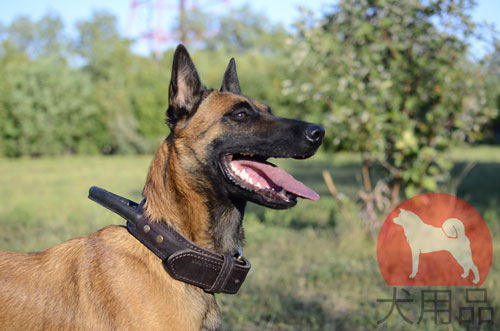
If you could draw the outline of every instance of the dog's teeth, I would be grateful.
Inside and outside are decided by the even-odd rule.
[[[231,163],[231,168],[233,172],[237,175],[240,175],[241,171],[241,170],[237,168],[237,167],[232,164]]]
[[[253,180],[250,176],[248,179],[248,181],[252,186],[254,184]]]
[[[285,189],[282,189],[280,192],[281,195],[286,195],[286,193],[287,193]]]
[[[262,189],[262,185],[258,182],[254,185],[259,189]]]

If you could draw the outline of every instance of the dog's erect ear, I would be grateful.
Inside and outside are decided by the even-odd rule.
[[[237,74],[235,61],[232,57],[224,74],[223,80],[222,83],[220,90],[222,92],[230,92],[236,94],[240,94],[241,96],[241,90]]]
[[[169,107],[167,111],[167,124],[172,128],[178,119],[191,114],[195,105],[199,102],[203,95],[205,88],[201,82],[195,66],[187,50],[184,45],[180,44],[176,49],[174,55],[172,69],[171,80],[169,90]]]

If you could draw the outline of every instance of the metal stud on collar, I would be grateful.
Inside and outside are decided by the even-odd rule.
[[[238,247],[236,259],[241,262],[242,260],[243,262],[243,257],[242,248],[240,247]]]

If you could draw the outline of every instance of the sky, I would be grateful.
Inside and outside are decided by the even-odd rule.
[[[129,23],[130,5],[132,1],[128,0],[88,0],[84,1],[52,0],[18,0],[12,1],[0,0],[0,24],[7,25],[15,18],[21,15],[26,15],[34,19],[38,19],[48,12],[52,11],[60,15],[68,29],[74,29],[75,23],[80,20],[89,18],[94,10],[105,10],[117,16],[119,27],[124,34],[133,34],[134,27],[137,27],[140,11],[135,11],[136,22],[132,21],[132,29]],[[197,3],[204,8],[216,11],[224,9],[228,4],[233,7],[238,7],[247,3],[258,12],[264,13],[274,22],[281,23],[288,28],[298,16],[298,5],[303,6],[316,12],[320,11],[328,1],[322,0],[314,0],[300,1],[296,0],[286,1],[254,0],[185,0],[188,4]],[[481,22],[485,20],[493,24],[496,28],[500,30],[500,0],[477,0],[478,4],[473,13],[474,20]],[[165,21],[169,20],[168,11],[173,13],[178,4],[179,0],[164,0],[165,8]],[[484,52],[484,46],[474,45],[475,52]]]
[[[0,0],[0,20],[4,25],[9,23],[16,17],[20,15],[27,15],[35,19],[40,17],[51,10],[61,15],[66,24],[73,25],[77,20],[88,18],[94,10],[106,10],[116,15],[119,20],[120,27],[125,30],[126,28],[131,1],[127,0],[109,0],[105,1],[99,0],[74,1],[62,0],[18,0],[14,1]],[[201,6],[215,9],[216,10],[227,4],[234,7],[238,7],[247,3],[253,8],[260,12],[263,12],[275,22],[280,22],[286,25],[290,25],[297,16],[297,7],[301,5],[317,11],[321,8],[325,0],[292,1],[246,0],[200,0],[196,1],[192,0],[186,0],[187,4],[197,3]],[[164,0],[165,5],[173,8],[177,8],[179,0]],[[220,5],[213,4],[220,3]]]

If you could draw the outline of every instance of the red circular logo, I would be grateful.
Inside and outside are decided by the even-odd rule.
[[[471,205],[456,197],[441,193],[429,193],[416,196],[407,200],[394,209],[386,219],[380,231],[377,246],[377,256],[379,268],[384,279],[389,286],[464,286],[481,285],[487,277],[492,261],[492,241],[489,229],[480,215]]]

